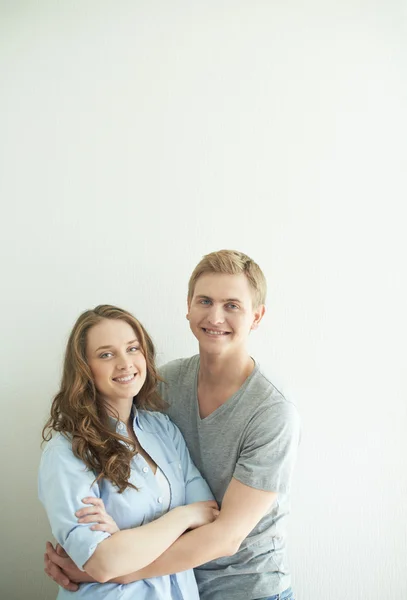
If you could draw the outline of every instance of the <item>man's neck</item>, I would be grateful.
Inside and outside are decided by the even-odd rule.
[[[234,387],[239,388],[244,382],[254,369],[254,362],[246,350],[239,353],[229,354],[210,354],[201,352],[200,355],[199,385],[210,388],[223,388]]]

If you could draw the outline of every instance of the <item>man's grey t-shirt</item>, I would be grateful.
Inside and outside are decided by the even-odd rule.
[[[175,360],[161,367],[160,374],[165,381],[159,385],[160,394],[169,404],[168,414],[183,434],[194,462],[210,486],[217,501],[221,505],[223,497],[232,477],[253,488],[279,493],[276,502],[243,542],[236,554],[209,562],[195,569],[201,600],[251,600],[279,593],[290,587],[290,576],[286,560],[285,539],[285,518],[289,511],[289,494],[291,477],[300,436],[300,423],[298,413],[294,405],[285,399],[262,372],[258,364],[239,390],[221,406],[204,419],[200,419],[197,396],[197,379],[199,368],[199,354],[190,358]]]

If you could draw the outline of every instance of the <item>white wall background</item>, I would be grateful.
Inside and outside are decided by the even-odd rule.
[[[36,494],[36,474],[40,453],[40,432],[59,379],[63,350],[70,328],[80,312],[99,303],[115,303],[134,312],[152,333],[161,362],[197,350],[185,319],[186,282],[193,267],[205,252],[234,247],[248,253],[262,265],[270,284],[267,316],[253,338],[253,353],[274,372],[275,384],[300,407],[304,430],[294,487],[290,555],[298,600],[407,599],[407,545],[406,392],[401,370],[405,363],[405,225],[400,208],[405,200],[406,143],[406,3],[400,0],[350,1],[208,1],[37,2],[4,0],[0,3],[1,287],[1,547],[0,597],[9,600],[56,598],[56,586],[42,574],[43,547],[51,533]]]

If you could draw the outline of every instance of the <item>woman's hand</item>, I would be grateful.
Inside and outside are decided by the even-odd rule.
[[[199,527],[205,525],[212,523],[218,516],[220,511],[219,510],[218,505],[215,500],[206,501],[196,502],[185,506],[184,508],[188,511],[188,515],[191,520],[189,527],[189,529],[194,529]]]
[[[98,523],[91,526],[90,529],[94,530],[107,532],[113,534],[119,531],[119,528],[113,519],[107,513],[103,502],[100,498],[92,497],[87,497],[82,499],[83,503],[92,505],[74,512],[78,519],[78,523]]]

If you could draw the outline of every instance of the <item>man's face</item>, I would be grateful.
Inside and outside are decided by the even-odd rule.
[[[201,351],[218,354],[237,351],[246,345],[250,331],[256,328],[264,313],[264,306],[253,307],[253,295],[249,282],[244,274],[234,275],[209,273],[202,275],[196,282],[193,296],[188,304],[188,312],[187,316],[191,329],[199,343]]]

